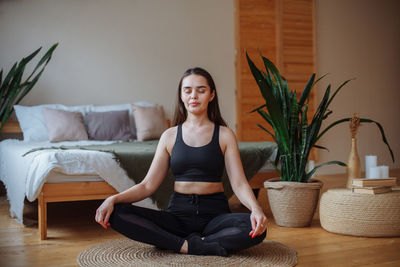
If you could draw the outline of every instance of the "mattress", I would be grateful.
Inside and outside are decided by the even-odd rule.
[[[104,181],[104,179],[99,176],[99,175],[95,173],[89,174],[77,174],[73,175],[65,174],[57,170],[52,170],[50,172],[45,179],[47,184],[65,183],[80,182],[93,182]]]

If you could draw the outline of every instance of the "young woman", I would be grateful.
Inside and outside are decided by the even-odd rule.
[[[156,152],[148,173],[142,182],[120,193],[107,198],[96,211],[95,220],[105,228],[109,227],[134,240],[154,245],[162,249],[171,249],[177,252],[198,255],[215,255],[226,256],[228,252],[247,248],[262,242],[266,235],[267,219],[256,199],[245,177],[240,158],[237,142],[234,134],[226,125],[220,114],[216,89],[211,75],[201,67],[186,70],[179,84],[173,127],[165,131],[160,138]],[[167,173],[170,166],[175,177],[174,190],[167,211],[158,211],[135,206],[131,204],[151,196],[160,185]],[[225,166],[234,193],[245,206],[251,210],[251,214],[245,213],[230,213],[228,203],[223,191],[221,178]]]

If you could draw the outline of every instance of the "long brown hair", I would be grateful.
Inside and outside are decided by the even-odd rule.
[[[199,67],[194,67],[196,68],[191,68],[185,71],[179,83],[176,101],[174,117],[172,125],[175,126],[181,124],[186,120],[187,116],[187,111],[181,99],[181,92],[182,82],[184,78],[190,75],[198,75],[202,76],[206,79],[208,84],[210,88],[210,93],[215,92],[215,95],[212,101],[208,103],[207,113],[209,119],[213,122],[218,125],[227,126],[227,125],[221,115],[219,107],[217,93],[215,84],[213,79],[209,72]]]

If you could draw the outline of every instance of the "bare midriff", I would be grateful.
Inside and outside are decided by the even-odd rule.
[[[224,191],[223,187],[222,182],[202,182],[182,181],[175,181],[174,186],[174,190],[179,193],[184,194],[196,194],[200,195],[218,193],[218,192],[222,192]]]

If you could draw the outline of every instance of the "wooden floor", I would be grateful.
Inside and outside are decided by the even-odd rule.
[[[0,266],[77,266],[76,259],[79,252],[100,242],[121,237],[121,235],[111,230],[105,230],[93,221],[94,213],[100,202],[95,201],[60,203],[49,203],[48,208],[48,240],[40,241],[38,233],[37,226],[27,227],[22,226],[9,217],[9,206],[5,196],[0,196]],[[400,266],[400,238],[365,238],[340,235],[330,233],[321,228],[317,213],[311,227],[304,228],[287,228],[276,226],[271,215],[267,238],[285,244],[297,250],[299,266]],[[324,190],[335,187],[340,187],[345,184],[345,179],[341,175],[320,177],[325,184]],[[259,199],[266,211],[269,212],[266,200],[266,193],[262,188]],[[234,198],[230,202],[233,209],[238,212],[241,208]]]

